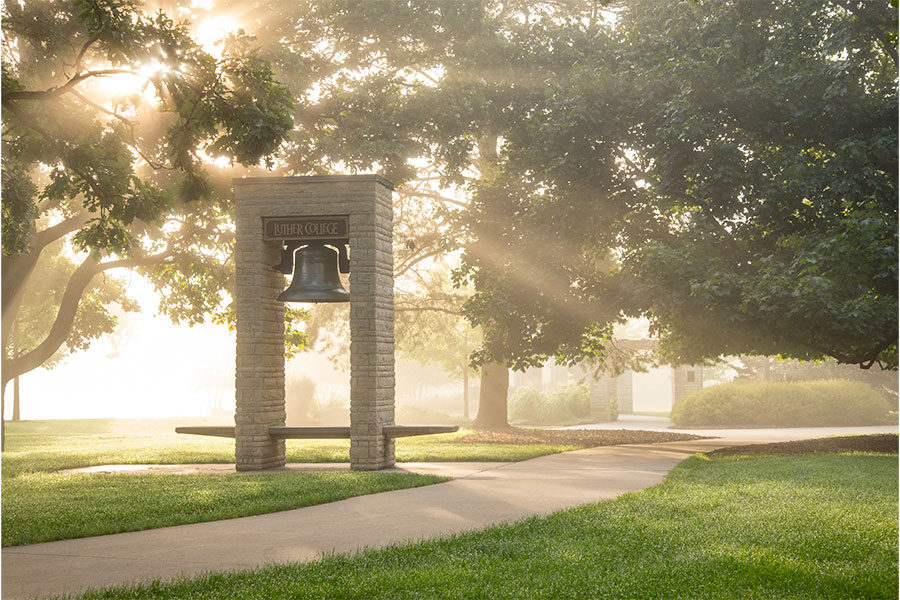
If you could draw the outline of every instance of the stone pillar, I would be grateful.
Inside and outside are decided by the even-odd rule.
[[[703,370],[702,366],[692,366],[685,366],[673,367],[672,372],[672,405],[677,404],[686,394],[703,388]]]
[[[375,175],[234,179],[236,227],[236,272],[235,301],[237,320],[236,412],[235,419],[237,470],[256,470],[281,466],[285,463],[284,442],[270,438],[267,427],[285,424],[284,395],[284,305],[276,300],[286,284],[284,276],[272,268],[280,260],[280,243],[263,241],[262,217],[349,216],[351,367],[351,469],[372,470],[390,467],[394,462],[393,441],[384,439],[382,427],[394,423],[394,360],[392,236],[392,184]]]
[[[370,204],[350,215],[350,241],[351,269],[350,275],[351,387],[351,468],[358,470],[376,470],[394,466],[394,440],[383,437],[382,426],[394,423],[394,338],[392,216],[391,188],[378,184]]]
[[[256,470],[285,466],[285,441],[272,439],[268,434],[268,426],[285,424],[284,393],[284,305],[276,299],[284,288],[284,276],[271,267],[279,262],[281,252],[279,243],[263,241],[261,217],[250,202],[238,201],[236,205],[236,223],[235,260],[236,270],[235,295],[237,351],[236,366],[235,456],[237,471]]]
[[[633,371],[627,370],[616,378],[616,394],[619,414],[633,414]]]
[[[590,375],[590,414],[591,418],[598,422],[608,422],[612,421],[611,405],[610,403],[616,392],[615,379],[609,377],[607,373],[602,373],[597,376]]]
[[[569,368],[563,365],[558,365],[553,362],[550,367],[550,380],[551,388],[556,389],[563,387],[569,384]]]

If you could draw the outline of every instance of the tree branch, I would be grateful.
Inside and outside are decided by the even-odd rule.
[[[33,271],[44,248],[54,241],[81,227],[87,220],[87,215],[78,215],[35,234],[28,253],[5,258],[3,262],[2,277],[2,291],[0,303],[0,345],[5,348],[10,329],[17,313],[23,297],[25,284]]]
[[[56,318],[44,340],[32,350],[13,359],[9,359],[4,356],[2,374],[2,385],[14,378],[38,367],[55,354],[58,349],[65,343],[71,333],[82,296],[94,277],[100,273],[114,268],[139,266],[163,262],[173,254],[167,250],[155,255],[115,260],[102,263],[90,256],[72,273],[62,297]]]
[[[415,190],[412,190],[407,192],[403,191],[399,192],[401,196],[412,197],[423,197],[432,199],[464,208],[468,208],[470,204],[446,197],[436,192],[431,192]]]
[[[394,277],[398,277],[406,272],[424,259],[443,253],[441,249],[437,249],[430,252],[424,253],[418,256],[413,257],[400,266],[395,270]]]
[[[46,197],[45,199],[37,203],[38,213],[43,214],[52,210],[59,207],[61,203],[62,199],[61,197]]]
[[[31,246],[32,251],[36,249],[40,249],[76,230],[84,226],[88,221],[91,216],[87,213],[80,213],[55,225],[36,233],[33,238]]]
[[[71,94],[84,103],[98,111],[111,116],[119,120],[133,129],[133,122],[125,117],[94,102],[82,94],[72,89]]]
[[[82,63],[83,59],[91,45],[92,45],[99,40],[99,36],[100,35],[96,34],[88,39],[82,47],[74,62],[75,74],[78,75],[82,73]]]
[[[102,112],[115,118],[122,122],[128,128],[131,141],[130,147],[154,170],[173,169],[175,167],[170,167],[152,160],[146,156],[139,146],[135,134],[135,123],[131,120],[114,111],[108,109],[92,101],[88,98],[78,92],[73,90],[71,93],[77,98],[89,106],[100,112]]]
[[[68,92],[75,86],[87,79],[94,77],[99,77],[117,74],[135,74],[134,71],[126,69],[104,69],[95,71],[89,71],[75,75],[67,82],[60,86],[41,91],[27,91],[27,90],[7,92],[4,96],[4,103],[23,100],[33,100],[44,101],[51,100]]]

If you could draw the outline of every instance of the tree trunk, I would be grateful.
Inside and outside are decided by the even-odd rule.
[[[761,374],[761,379],[763,382],[767,382],[771,381],[772,377],[771,376],[770,365],[767,357],[766,362],[763,366]]]
[[[19,376],[15,376],[13,380],[14,392],[12,418],[13,422],[20,422],[20,389]],[[18,332],[15,333],[17,334],[13,336],[12,349],[14,359],[19,356],[18,339]]]
[[[478,414],[472,426],[479,429],[509,429],[507,410],[507,402],[509,382],[509,374],[508,367],[504,364],[491,363],[483,366],[481,376]]]
[[[463,368],[463,413],[464,419],[468,421],[470,417],[469,414],[469,369],[467,363]]]
[[[5,396],[6,382],[3,382],[0,386],[0,452],[5,451]]]
[[[479,404],[478,413],[472,424],[476,429],[508,429],[507,399],[509,384],[509,371],[506,364],[490,363],[482,366],[480,382]],[[477,166],[483,178],[486,171],[496,165],[498,158],[497,149],[498,135],[489,133],[476,140],[479,155]]]
[[[26,255],[4,258],[3,262],[2,285],[2,314],[0,314],[0,344],[5,349],[11,336],[14,322],[25,291],[25,285],[36,265],[41,250],[37,250]]]
[[[11,329],[23,297],[26,284],[36,266],[43,249],[49,244],[61,238],[84,225],[88,219],[88,214],[85,212],[34,234],[29,252],[16,256],[4,257],[0,283],[2,290],[0,298],[0,344],[4,349],[8,343]]]
[[[13,389],[14,393],[13,402],[13,408],[11,422],[20,422],[20,393],[19,378],[18,376],[13,379]]]

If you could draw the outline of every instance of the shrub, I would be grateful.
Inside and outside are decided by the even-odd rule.
[[[509,417],[514,422],[535,425],[563,425],[576,423],[589,417],[590,408],[589,401],[589,389],[587,385],[580,384],[563,387],[551,393],[542,393],[530,387],[524,386],[515,388],[509,396]]]
[[[528,422],[532,423],[541,418],[543,414],[543,398],[541,392],[529,386],[517,386],[510,392],[508,400],[508,412],[510,420],[517,422]]]
[[[287,379],[285,389],[285,405],[287,416],[287,422],[294,425],[305,425],[318,408],[315,398],[316,382],[310,378],[305,376],[303,377],[291,377]]]
[[[889,405],[874,387],[864,383],[841,380],[818,380],[810,381],[767,383],[749,383],[737,382],[709,387],[688,394],[672,408],[671,419],[677,426],[787,427],[810,426],[843,426],[879,424],[888,422]]]

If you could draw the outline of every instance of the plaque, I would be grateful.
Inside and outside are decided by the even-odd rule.
[[[307,241],[324,240],[345,241],[349,239],[349,215],[336,216],[281,217],[263,217],[263,239],[268,240],[292,240]]]

